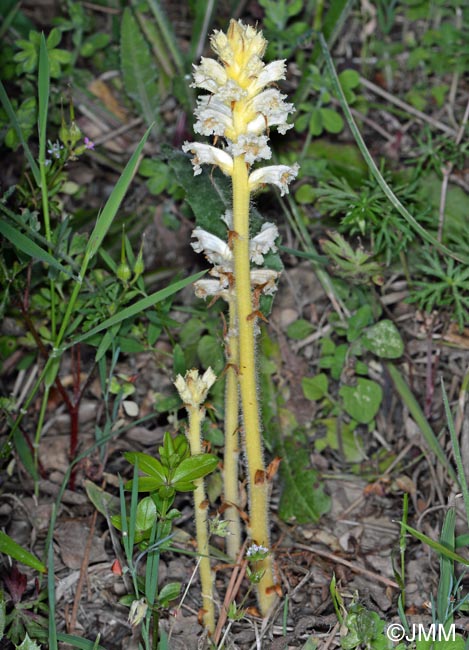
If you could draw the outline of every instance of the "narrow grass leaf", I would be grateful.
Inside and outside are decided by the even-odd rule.
[[[20,3],[13,3],[11,7],[10,6],[7,13],[4,8],[4,14],[2,17],[2,23],[0,26],[0,40],[2,40],[4,36],[10,28],[10,27],[14,20],[20,8]],[[2,637],[0,629],[0,641]]]
[[[368,165],[371,172],[384,193],[396,210],[400,213],[413,229],[417,233],[426,241],[430,243],[439,251],[465,264],[469,264],[469,258],[463,255],[457,254],[452,251],[442,244],[421,226],[399,200],[389,185],[388,185],[368,150],[350,110],[331,57],[327,43],[322,34],[319,34],[320,43],[333,86],[345,115],[347,122],[360,150]]]
[[[436,610],[438,619],[441,624],[447,623],[448,613],[448,609],[450,605],[454,579],[454,561],[442,555],[440,558],[440,574],[438,583],[437,598],[437,605]],[[455,529],[456,515],[455,508],[450,508],[447,512],[444,520],[440,537],[440,543],[452,551],[454,551],[455,545]]]
[[[158,523],[155,519],[150,536],[149,542],[149,546],[152,550],[148,553],[145,576],[145,595],[150,606],[150,608],[154,606],[158,587],[159,562],[160,556],[159,545],[155,543],[158,527]],[[150,615],[150,611],[147,614]],[[150,622],[150,617],[148,619]]]
[[[458,548],[462,548],[468,546],[469,546],[469,534],[463,534],[458,536],[457,535],[455,542],[455,547]]]
[[[128,540],[130,551],[130,556],[132,556],[132,552],[135,540],[136,522],[137,511],[138,501],[138,485],[139,463],[137,458],[134,467],[133,478],[133,482],[131,494],[130,508],[129,519]]]
[[[152,127],[149,127],[126,166],[115,186],[110,196],[98,218],[95,227],[92,232],[85,252],[85,259],[89,262],[99,249],[103,240],[107,233],[114,219],[136,171],[140,160],[141,153],[150,133]]]
[[[25,549],[4,532],[0,530],[0,553],[5,554],[21,563],[34,569],[42,573],[46,572],[46,566],[31,553]]]
[[[119,477],[119,486],[120,508],[121,526],[122,538],[122,542],[126,556],[127,561],[130,566],[132,557],[132,552],[133,548],[129,546],[128,531],[128,523],[126,507],[126,503],[124,489],[124,485],[120,476]]]
[[[148,5],[154,16],[160,32],[163,38],[175,64],[180,74],[184,74],[184,63],[174,32],[171,25],[167,19],[166,14],[158,0],[148,0]]]
[[[385,365],[390,375],[396,389],[403,400],[415,422],[420,429],[429,447],[433,452],[455,482],[458,483],[457,475],[445,454],[437,438],[424,415],[424,414],[412,392],[399,371],[394,364],[387,362]]]
[[[56,611],[55,588],[54,552],[54,547],[52,543],[49,543],[47,551],[47,569],[48,573],[47,580],[48,602],[49,608],[49,650],[58,650],[56,622]],[[51,529],[53,532],[53,523],[56,519],[56,505],[54,504],[52,508],[51,519]]]
[[[57,636],[58,641],[66,643],[79,650],[106,650],[104,647],[98,644],[98,638],[95,642],[77,636],[64,633],[58,633]]]
[[[463,464],[459,442],[456,433],[447,395],[444,384],[443,377],[441,381],[442,389],[442,393],[445,412],[451,439],[452,447],[454,455],[457,471],[459,481],[458,481],[463,497],[467,522],[469,527],[469,490]]]
[[[431,547],[434,551],[452,560],[460,563],[466,566],[469,566],[469,560],[458,554],[439,542],[433,540],[426,535],[406,524],[400,523],[412,536]]]
[[[0,591],[0,641],[3,639],[6,622],[6,603],[3,591]]]
[[[206,40],[209,27],[212,21],[214,10],[217,3],[215,0],[209,0],[206,2],[195,3],[194,10],[195,14],[193,20],[190,49],[188,57],[190,61],[198,60],[203,51]]]
[[[105,263],[109,268],[113,274],[115,274],[117,270],[117,264],[104,248],[99,249],[99,254]]]
[[[177,282],[138,301],[134,304],[124,309],[107,319],[97,326],[73,340],[65,349],[83,341],[100,332],[108,329],[128,318],[131,318],[139,314],[180,290],[189,284],[198,280],[207,272],[203,271]]]
[[[159,108],[159,96],[157,82],[157,69],[152,58],[149,47],[130,8],[124,10],[121,26],[120,52],[121,56],[121,67],[125,90],[132,101],[145,118],[146,122],[150,125],[155,121]]]
[[[49,61],[47,46],[44,32],[41,36],[39,56],[38,75],[38,97],[39,101],[38,108],[38,124],[39,146],[39,158],[40,164],[45,164],[45,159],[47,132],[47,126],[48,110],[50,86]]]
[[[7,94],[4,86],[0,79],[0,100],[14,130],[23,148],[35,180],[38,187],[41,185],[40,177],[40,171],[36,161],[24,137],[23,132],[16,117],[15,112]]]

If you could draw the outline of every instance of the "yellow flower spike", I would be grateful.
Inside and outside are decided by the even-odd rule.
[[[254,568],[262,577],[257,585],[259,606],[264,617],[270,612],[276,600],[268,520],[269,482],[264,463],[257,380],[255,335],[257,330],[258,300],[259,292],[273,294],[277,272],[262,268],[251,270],[250,263],[262,264],[264,252],[275,249],[274,242],[276,231],[270,227],[262,230],[251,242],[249,219],[250,194],[267,183],[275,184],[283,194],[288,193],[288,185],[298,174],[298,164],[291,167],[280,165],[251,170],[253,164],[271,157],[268,134],[269,127],[275,126],[280,133],[285,133],[291,126],[286,119],[295,109],[273,84],[285,77],[285,61],[274,61],[266,65],[262,60],[267,44],[261,31],[232,19],[226,34],[216,30],[211,39],[211,47],[221,62],[211,62],[203,57],[200,66],[194,66],[194,85],[211,93],[199,97],[195,113],[197,120],[194,126],[195,132],[208,136],[217,136],[223,158],[198,143],[184,144],[184,150],[194,152],[194,174],[200,173],[200,163],[217,164],[232,177],[233,193],[233,213],[230,242],[231,257],[219,243],[199,230],[193,235],[199,239],[198,247],[214,265],[211,274],[215,279],[205,279],[197,282],[196,291],[199,296],[219,295],[234,305],[238,353],[237,376],[240,389],[242,419],[249,483],[250,517],[249,532],[253,543],[267,552],[256,558]]]

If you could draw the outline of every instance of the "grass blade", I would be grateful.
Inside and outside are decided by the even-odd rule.
[[[441,543],[433,540],[426,535],[406,524],[401,523],[402,526],[413,536],[420,541],[429,546],[435,551],[441,555],[449,559],[460,563],[466,566],[469,566],[469,560],[458,554]]]
[[[4,86],[0,79],[0,100],[14,130],[23,148],[35,180],[38,187],[40,187],[41,181],[39,168],[35,159],[24,137],[23,133],[16,116],[15,112],[7,94]]]
[[[152,125],[147,130],[121,175],[97,220],[95,227],[92,232],[85,251],[86,268],[89,262],[97,252],[114,219],[136,171],[140,160],[141,153],[150,133]]]
[[[161,34],[170,53],[180,75],[184,74],[184,62],[180,52],[174,32],[158,0],[148,0],[148,5],[154,16]]]
[[[454,481],[458,483],[456,473],[446,456],[437,438],[424,415],[415,397],[399,371],[394,364],[388,362],[385,365],[391,377],[397,391],[408,408],[411,415],[421,431],[428,445]]]
[[[442,388],[442,393],[445,412],[451,439],[452,447],[454,455],[458,477],[459,479],[458,483],[462,492],[465,508],[465,512],[468,525],[469,527],[469,491],[464,469],[459,442],[456,433],[447,395],[444,384],[443,379],[441,380]]]
[[[57,633],[55,616],[56,612],[55,587],[54,562],[54,546],[50,542],[47,551],[48,574],[47,579],[49,614],[49,650],[58,650]],[[54,503],[52,510],[51,517],[51,521],[55,521],[56,515],[56,507]]]
[[[4,532],[0,530],[0,553],[5,554],[21,563],[34,569],[42,573],[46,573],[46,568],[44,564],[37,559],[34,555],[22,547]]]
[[[97,641],[94,642],[77,636],[64,633],[58,633],[57,636],[58,641],[66,643],[79,650],[105,650],[105,648],[97,643]]]
[[[157,83],[157,69],[151,56],[149,47],[130,8],[126,7],[122,16],[120,48],[121,58],[121,68],[126,92],[149,124],[153,123],[158,115],[159,107],[159,95]]]
[[[30,257],[41,261],[55,268],[69,277],[74,278],[74,275],[66,268],[59,263],[55,258],[25,235],[9,224],[4,221],[0,221],[0,234],[8,240],[18,249]]]
[[[440,560],[440,573],[437,594],[437,603],[436,607],[437,619],[441,624],[447,623],[454,581],[454,561],[441,555]],[[447,512],[444,520],[440,537],[440,543],[452,551],[454,551],[455,545],[455,533],[456,513],[455,508],[450,508]]]
[[[49,67],[49,63],[47,47],[44,32],[41,36],[38,72],[38,124],[39,146],[39,162],[40,166],[45,164],[48,110],[50,86]]]

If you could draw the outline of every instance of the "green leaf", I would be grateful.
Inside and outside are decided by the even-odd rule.
[[[197,353],[201,363],[204,368],[212,367],[213,371],[218,375],[223,371],[225,364],[225,358],[222,345],[219,339],[210,335],[204,335],[199,341],[197,347]]]
[[[138,503],[135,522],[137,531],[146,531],[150,529],[156,521],[157,515],[157,511],[155,503],[151,497],[145,497]]]
[[[433,540],[426,535],[408,525],[402,522],[399,524],[403,527],[417,539],[431,547],[434,551],[447,558],[460,563],[466,566],[469,566],[469,559],[466,558],[460,555],[439,542]]]
[[[158,595],[158,600],[160,604],[164,607],[168,607],[169,603],[179,597],[181,589],[181,584],[176,582],[171,582],[164,585],[161,589]]]
[[[322,110],[318,108],[313,108],[310,116],[309,125],[309,131],[312,136],[317,136],[321,134],[323,130]]]
[[[152,478],[160,480],[162,484],[166,483],[168,475],[166,468],[162,465],[160,461],[147,454],[140,452],[126,452],[124,455],[127,461],[134,465],[137,461],[139,470],[147,474]]]
[[[3,639],[6,622],[6,603],[4,594],[3,590],[0,590],[0,641]]]
[[[287,328],[287,334],[291,339],[298,340],[302,340],[311,334],[315,329],[313,325],[308,321],[304,319],[299,319],[291,323]]]
[[[159,109],[159,96],[157,82],[157,67],[150,53],[150,49],[130,8],[126,8],[123,13],[121,28],[121,39],[120,46],[122,75],[126,92],[141,112],[150,126],[157,118]]]
[[[159,489],[164,487],[168,487],[166,481],[167,480],[163,481],[159,478],[145,477],[139,477],[138,482],[138,492],[154,492]],[[131,490],[133,487],[133,480],[129,480],[124,486],[126,490]]]
[[[44,564],[38,560],[35,556],[21,546],[5,533],[0,530],[0,553],[3,553],[23,564],[32,568],[42,573],[46,573],[46,568]]]
[[[99,50],[103,49],[109,44],[111,39],[110,34],[99,32],[88,37],[83,43],[80,50],[80,55],[84,57],[89,57]]]
[[[120,503],[117,497],[107,492],[100,487],[89,480],[84,480],[84,486],[89,499],[99,513],[100,512],[103,516],[108,517],[110,513],[115,513],[119,512]]]
[[[428,445],[441,463],[446,469],[454,482],[458,485],[458,477],[446,453],[442,448],[439,441],[424,414],[414,395],[401,374],[394,364],[386,361],[386,367],[391,377],[395,387],[400,396],[423,435]]]
[[[370,305],[366,304],[359,308],[355,314],[351,316],[348,322],[347,335],[347,339],[350,343],[357,339],[363,329],[371,323],[373,322],[373,311]]]
[[[47,38],[47,47],[48,49],[52,49],[54,48],[60,43],[62,35],[60,30],[59,29],[54,27],[50,32]]]
[[[85,253],[88,263],[98,251],[117,213],[135,173],[138,165],[143,148],[151,131],[151,127],[149,127],[126,166],[115,186],[105,205],[103,210],[98,217],[96,224],[90,236]]]
[[[38,82],[38,124],[39,146],[39,159],[40,165],[44,165],[45,161],[47,130],[48,111],[50,87],[50,82],[49,55],[44,35],[42,32],[41,37],[39,55]],[[58,30],[53,29],[50,34],[48,41],[52,36],[54,31],[58,32]],[[60,31],[58,35],[60,41]],[[46,233],[47,231],[47,223],[46,225]]]
[[[326,432],[326,436],[315,438],[314,444],[316,451],[320,453],[327,447],[340,452],[344,455],[346,461],[350,463],[358,463],[366,459],[363,449],[363,445],[360,437],[356,432],[357,423],[353,420],[349,422],[339,422],[337,417],[326,417],[317,421],[317,425],[325,428]]]
[[[23,641],[20,645],[16,646],[17,650],[41,650],[41,646],[36,643],[35,641],[31,640],[27,632]]]
[[[77,636],[59,632],[57,635],[57,639],[62,642],[71,645],[74,649],[83,650],[106,650],[103,646],[99,645],[98,646],[99,636],[97,637],[96,641],[91,641]]]
[[[28,97],[17,107],[16,112],[17,127],[21,130],[24,140],[28,139],[32,133],[37,122],[37,101],[36,97]],[[12,149],[16,150],[17,146],[20,142],[17,129],[12,126],[7,132],[5,136],[5,144]]]
[[[391,320],[386,319],[380,321],[366,330],[363,335],[361,341],[366,349],[368,349],[379,357],[391,359],[397,359],[403,354],[404,348],[404,343],[398,330]]]
[[[177,484],[179,482],[187,483],[203,477],[214,471],[217,466],[219,461],[216,455],[203,453],[205,454],[197,454],[183,460],[173,472],[171,483],[178,489]]]
[[[347,413],[355,420],[360,423],[369,423],[375,416],[379,409],[382,399],[382,391],[381,386],[372,380],[366,379],[359,377],[356,386],[342,386],[338,392],[343,401],[343,406]]]
[[[360,77],[359,73],[355,70],[351,69],[343,70],[339,75],[339,79],[343,88],[346,89],[352,89],[358,87],[360,84]]]
[[[343,130],[344,126],[344,122],[342,118],[338,112],[332,109],[328,108],[320,108],[321,114],[322,125],[324,129],[330,133],[334,134],[339,133]]]
[[[226,238],[226,227],[220,218],[224,213],[230,202],[230,184],[228,179],[223,178],[219,172],[207,173],[194,177],[192,165],[188,156],[181,152],[167,148],[163,149],[168,156],[168,161],[176,176],[178,181],[186,193],[186,199],[194,213],[198,226],[224,239]]]
[[[308,400],[316,401],[326,396],[328,391],[328,378],[325,373],[321,373],[313,377],[304,377],[301,382],[304,395]]]
[[[178,343],[173,346],[173,376],[177,376],[179,374],[183,376],[187,370],[186,365],[185,355],[181,345]]]
[[[55,382],[57,375],[59,371],[61,361],[60,357],[54,357],[51,363],[48,367],[46,372],[44,376],[44,384],[47,389],[50,389]]]
[[[280,445],[282,460],[280,467],[280,475],[282,479],[283,487],[279,505],[279,516],[286,521],[294,521],[298,523],[317,522],[322,515],[329,511],[331,504],[330,497],[324,493],[323,486],[319,483],[317,470],[308,468],[309,462],[309,451],[299,446],[291,439],[284,440],[280,439]]]
[[[295,193],[295,199],[298,203],[305,204],[310,204],[315,200],[316,196],[315,188],[311,184],[306,183],[306,184],[301,185],[299,189]]]
[[[10,241],[16,248],[33,259],[39,260],[49,265],[65,274],[68,277],[74,278],[74,276],[68,269],[63,266],[51,255],[26,236],[4,220],[0,220],[0,234]]]

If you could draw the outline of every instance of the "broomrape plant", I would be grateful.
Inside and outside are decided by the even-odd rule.
[[[275,126],[282,135],[292,126],[286,120],[295,108],[273,84],[285,77],[285,61],[280,60],[265,64],[262,60],[267,44],[261,32],[241,22],[232,20],[226,34],[216,30],[211,38],[211,46],[219,61],[203,57],[200,64],[194,67],[194,86],[209,92],[199,97],[195,111],[196,121],[194,131],[201,135],[214,137],[214,146],[197,142],[184,142],[183,151],[193,154],[194,175],[201,174],[201,164],[216,165],[232,179],[233,208],[222,217],[229,229],[226,242],[197,227],[193,233],[195,251],[204,253],[213,266],[210,272],[211,278],[200,280],[195,285],[196,296],[203,297],[223,298],[229,305],[229,321],[225,339],[227,363],[225,422],[225,457],[224,461],[226,517],[229,521],[228,551],[233,557],[238,553],[241,538],[238,510],[238,385],[241,404],[244,445],[249,483],[249,535],[253,543],[267,550],[256,563],[255,569],[260,578],[257,584],[259,606],[264,617],[270,612],[275,602],[276,592],[269,538],[268,505],[269,485],[272,472],[264,464],[256,368],[256,352],[255,339],[261,294],[272,295],[276,289],[277,272],[263,267],[265,253],[276,251],[275,242],[279,232],[273,223],[265,223],[256,237],[250,238],[249,204],[251,194],[267,183],[277,185],[282,195],[288,192],[289,183],[296,177],[299,167],[280,165],[252,168],[258,161],[270,159],[269,128]]]

